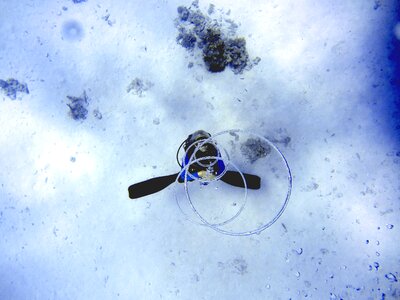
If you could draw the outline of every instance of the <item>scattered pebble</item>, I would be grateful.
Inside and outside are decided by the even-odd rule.
[[[213,72],[220,72],[224,71],[226,67],[230,67],[235,74],[240,74],[246,69],[250,69],[260,61],[258,57],[251,62],[247,52],[245,39],[236,36],[236,30],[238,26],[231,19],[224,19],[224,21],[219,21],[212,19],[207,15],[202,13],[198,6],[198,2],[195,0],[189,8],[182,6],[177,7],[178,16],[174,22],[179,32],[177,38],[177,43],[191,52],[196,48],[201,50],[202,57],[208,71]],[[211,3],[208,9],[208,14],[214,14],[215,10],[215,6]]]
[[[102,115],[101,113],[98,109],[94,109],[96,110],[93,110],[93,113],[94,117],[100,120],[102,119]]]
[[[389,229],[393,229],[394,225],[390,224],[388,224],[385,226]]]

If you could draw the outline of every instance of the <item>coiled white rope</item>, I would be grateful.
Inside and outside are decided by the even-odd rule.
[[[253,132],[237,129],[223,131],[203,140],[197,141],[194,143],[186,150],[185,157],[191,147],[196,147],[191,156],[187,164],[183,163],[183,167],[176,179],[176,183],[183,173],[184,175],[184,185],[186,197],[189,202],[191,209],[200,220],[201,222],[193,221],[183,210],[177,198],[176,199],[177,204],[182,213],[191,221],[198,224],[210,227],[212,229],[223,234],[234,236],[246,236],[254,234],[258,234],[269,227],[277,221],[286,208],[291,194],[292,184],[292,178],[290,169],[287,160],[279,149],[270,141],[266,138]],[[239,169],[229,158],[229,153],[224,149],[223,149],[227,157],[224,161],[221,156],[210,156],[198,158],[196,160],[196,154],[205,143],[212,144],[217,150],[218,148],[215,138],[222,135],[229,134],[234,135],[240,133],[249,134],[255,136],[269,144],[280,156],[287,171],[287,190],[285,198],[278,212],[272,218],[255,229],[243,231],[230,231],[219,228],[235,220],[243,211],[247,202],[248,192],[247,184],[243,174]],[[188,190],[188,175],[193,180],[205,185],[213,181],[219,180],[224,175],[228,168],[228,166],[231,166],[237,170],[243,181],[244,191],[243,202],[236,213],[231,217],[219,223],[212,223],[205,219],[198,211],[193,203]],[[191,165],[196,163],[207,168],[212,165],[202,165],[201,162],[205,160],[213,160],[213,165],[222,159],[225,165],[225,170],[219,175],[212,178],[208,177],[202,178],[196,178],[188,171]],[[222,152],[218,151],[219,155]]]

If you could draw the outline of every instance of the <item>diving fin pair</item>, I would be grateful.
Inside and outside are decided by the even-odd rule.
[[[165,176],[157,177],[141,182],[131,185],[128,189],[129,194],[129,198],[135,199],[149,195],[160,191],[164,189],[174,182],[179,174],[179,171],[178,173]],[[239,172],[231,171],[226,171],[224,175],[219,179],[224,182],[233,186],[244,188],[244,184],[242,176]],[[259,176],[243,173],[242,173],[245,180],[247,188],[256,190],[260,188],[261,180]],[[179,178],[179,182],[183,182],[181,178]]]

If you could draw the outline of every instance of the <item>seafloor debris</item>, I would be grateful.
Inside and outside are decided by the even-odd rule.
[[[100,120],[103,118],[102,114],[99,110],[98,108],[97,108],[93,110],[93,113],[94,117]]]
[[[247,141],[242,144],[240,149],[241,149],[242,154],[252,163],[261,158],[265,157],[271,153],[271,147],[268,143],[264,141],[259,138],[255,139],[256,138],[248,138]]]
[[[244,258],[242,257],[237,257],[237,258],[223,262],[219,261],[218,263],[218,267],[221,269],[225,270],[225,269],[229,270],[233,273],[235,273],[241,275],[246,275],[244,274],[248,273],[248,264]]]
[[[75,120],[83,120],[87,118],[88,110],[89,100],[85,91],[84,91],[82,95],[83,96],[77,97],[71,96],[67,96],[71,103],[67,104],[70,109],[70,113],[71,117]]]
[[[258,57],[251,62],[246,49],[246,42],[244,38],[240,38],[236,36],[236,30],[238,26],[231,19],[225,19],[224,22],[213,19],[202,13],[198,7],[198,1],[194,1],[188,8],[184,6],[179,6],[177,10],[178,16],[174,22],[179,32],[177,38],[177,43],[188,50],[192,52],[196,47],[201,50],[202,58],[209,72],[219,72],[224,71],[227,66],[231,68],[235,74],[240,74],[246,69],[250,69],[260,61]],[[214,6],[210,6],[208,14],[215,14]]]
[[[284,147],[288,147],[291,141],[291,139],[286,129],[284,128],[280,128],[276,130],[273,136],[269,136],[267,137],[272,143],[277,144],[283,145]]]
[[[110,26],[113,26],[115,24],[115,20],[111,20],[110,17],[110,12],[109,14],[107,9],[106,11],[106,15],[105,15],[101,18],[108,23],[107,24]]]
[[[292,139],[288,136],[284,137],[283,137],[279,139],[275,138],[270,138],[271,142],[272,142],[276,144],[281,144],[285,146],[286,147],[288,146],[291,140]]]
[[[215,9],[215,5],[214,4],[210,4],[208,9],[207,12],[209,15],[214,13]]]
[[[138,97],[144,97],[144,92],[145,92],[151,88],[154,84],[153,83],[149,81],[145,81],[139,78],[135,78],[129,85],[127,88],[127,93],[131,92],[132,90],[133,94],[140,96]]]
[[[153,124],[155,125],[159,125],[160,124],[160,120],[158,117],[153,119]]]
[[[17,80],[11,78],[6,81],[0,79],[0,89],[4,91],[7,97],[8,97],[13,100],[15,100],[17,96],[17,92],[21,92],[24,93],[29,94],[29,92],[28,87],[26,83],[21,83]]]

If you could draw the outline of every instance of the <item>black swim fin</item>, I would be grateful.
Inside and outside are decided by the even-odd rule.
[[[179,173],[175,173],[177,174],[173,174],[165,176],[153,178],[148,180],[131,185],[128,189],[129,194],[129,198],[134,199],[149,195],[160,191],[167,187],[171,184],[174,183]]]
[[[239,172],[231,171],[227,171],[221,178],[222,181],[231,185],[244,188],[244,184],[243,179]],[[243,173],[243,176],[245,179],[247,186],[248,189],[260,189],[261,182],[261,178],[255,175],[254,175]]]

